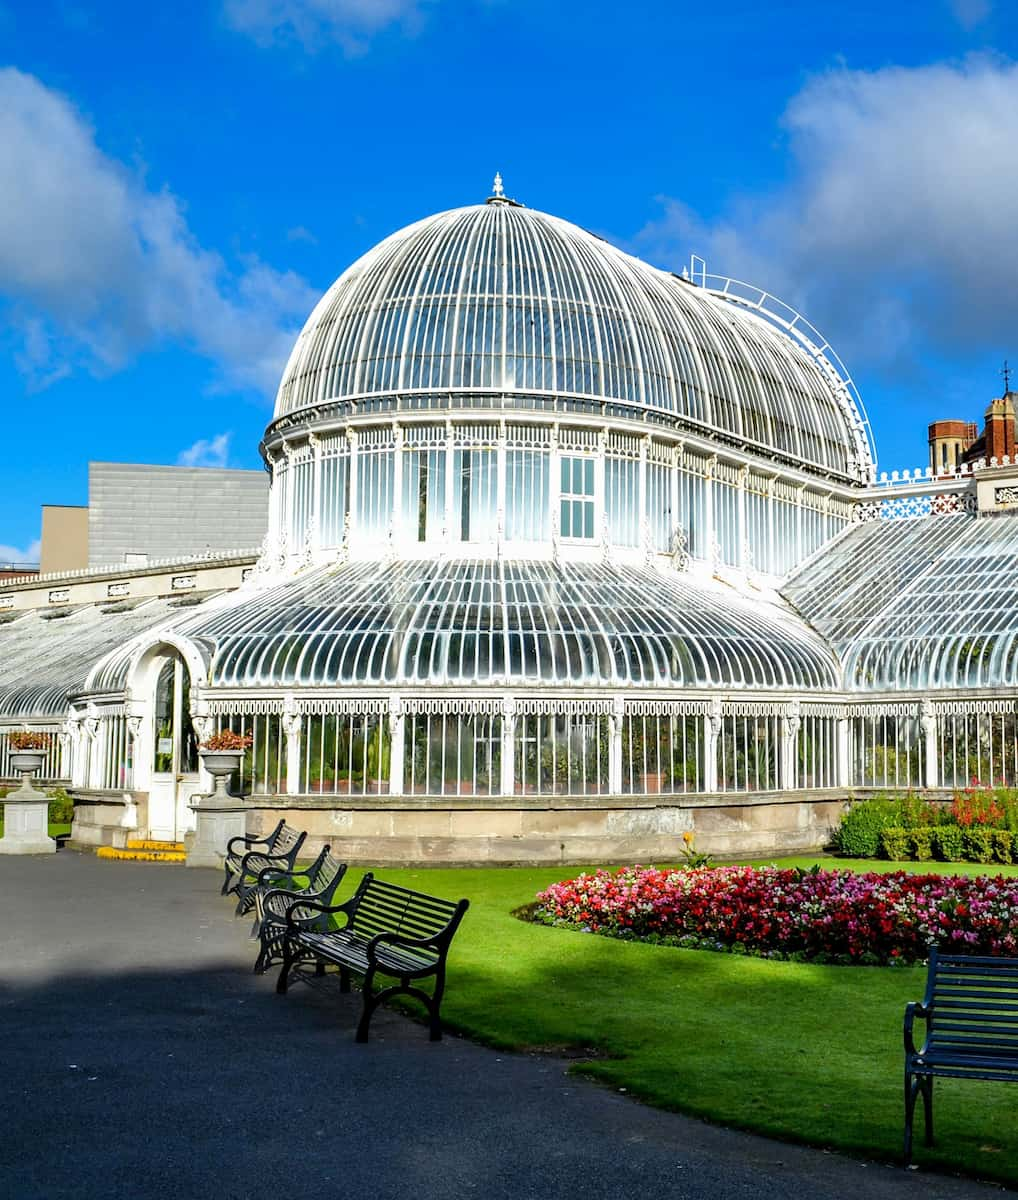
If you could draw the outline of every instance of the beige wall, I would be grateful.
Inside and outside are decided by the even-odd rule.
[[[554,807],[533,797],[494,798],[488,802],[369,798],[350,799],[346,808],[337,805],[338,798],[274,797],[247,801],[246,824],[249,835],[265,834],[282,818],[307,834],[303,857],[310,861],[326,843],[346,862],[383,866],[418,865],[612,864],[680,861],[685,831],[694,833],[696,849],[725,859],[815,850],[827,844],[848,799],[847,792],[800,793],[747,793],[724,802],[675,797],[669,802],[647,797],[557,798]],[[146,795],[138,793],[140,834],[128,834],[117,826],[123,813],[122,794],[75,791],[76,806],[71,844],[83,848],[104,844],[122,845],[127,836],[143,836],[147,818]]]
[[[84,506],[43,505],[40,562],[40,573],[57,573],[85,569],[88,565],[88,508]]]

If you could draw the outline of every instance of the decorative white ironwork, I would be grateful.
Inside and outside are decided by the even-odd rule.
[[[671,562],[674,569],[678,572],[685,572],[690,568],[691,557],[688,551],[688,539],[685,529],[680,526],[674,529],[671,540]]]
[[[583,699],[554,698],[542,699],[531,697],[520,697],[517,701],[517,715],[524,715],[595,715],[599,714],[610,715],[614,712],[615,702],[613,697],[602,697]]]
[[[854,464],[864,478],[873,478],[876,465],[876,450],[869,421],[859,392],[843,363],[830,344],[802,314],[769,293],[752,285],[731,278],[706,274],[705,265],[699,282],[705,289],[734,305],[752,309],[796,339],[814,360],[839,397],[842,412],[855,440],[856,459]]]
[[[625,698],[625,714],[635,716],[664,716],[707,715],[709,702],[705,700],[654,700]]]
[[[215,725],[213,717],[209,711],[201,712],[191,711],[191,723],[197,738],[200,744],[206,742],[213,734]]]

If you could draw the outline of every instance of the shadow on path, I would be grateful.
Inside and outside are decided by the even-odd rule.
[[[212,873],[105,863],[64,851],[47,861],[7,860],[0,869],[3,916],[0,1031],[5,1083],[0,1095],[0,1196],[23,1200],[72,1198],[245,1197],[305,1192],[430,1200],[588,1197],[592,1195],[735,1198],[868,1196],[959,1199],[996,1190],[957,1180],[918,1176],[728,1131],[648,1108],[568,1075],[557,1059],[501,1054],[456,1038],[429,1044],[424,1027],[393,1012],[378,1012],[367,1047],[353,1043],[360,998],[300,988],[277,998],[272,976],[254,977],[247,921],[234,921]]]

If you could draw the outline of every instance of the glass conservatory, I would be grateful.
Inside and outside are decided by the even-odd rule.
[[[187,799],[205,785],[194,741],[224,726],[253,735],[236,787],[242,795],[384,804],[576,796],[595,802],[665,795],[696,804],[732,794],[838,792],[854,786],[949,786],[969,778],[1016,778],[1014,573],[1018,520],[986,520],[969,500],[974,480],[916,481],[907,516],[877,483],[868,425],[854,386],[830,347],[798,314],[733,281],[693,280],[651,267],[576,226],[508,200],[499,187],[487,203],[435,215],[393,234],[346,270],[314,309],[290,356],[260,451],[271,478],[270,529],[257,568],[240,588],[176,610],[165,600],[124,612],[95,606],[46,623],[38,616],[1,617],[0,721],[49,724],[60,733],[61,757],[50,766],[85,791],[132,789],[148,795],[150,832],[177,836],[190,820]]]

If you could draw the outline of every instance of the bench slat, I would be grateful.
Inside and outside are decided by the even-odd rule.
[[[983,991],[990,993],[1013,991],[1018,980],[1018,971],[1013,976],[1009,976],[998,979],[991,979],[981,975],[957,976],[948,980],[938,976],[936,986],[938,992],[949,993],[972,990]]]
[[[987,1010],[987,1005],[976,1000],[946,1000],[934,998],[934,1012],[942,1012],[972,1014],[978,1014]],[[992,1011],[1000,1013],[1018,1014],[1018,1003],[1006,1003],[1002,1001],[994,1004]]]
[[[975,1053],[953,1053],[945,1051],[928,1052],[916,1060],[917,1064],[959,1066],[980,1067],[993,1068],[1018,1073],[1018,1060],[1011,1062],[1005,1061],[996,1055]]]
[[[938,968],[949,968],[960,966],[966,967],[979,965],[1005,969],[1018,969],[1018,958],[970,955],[954,952],[944,952],[937,949]]]

